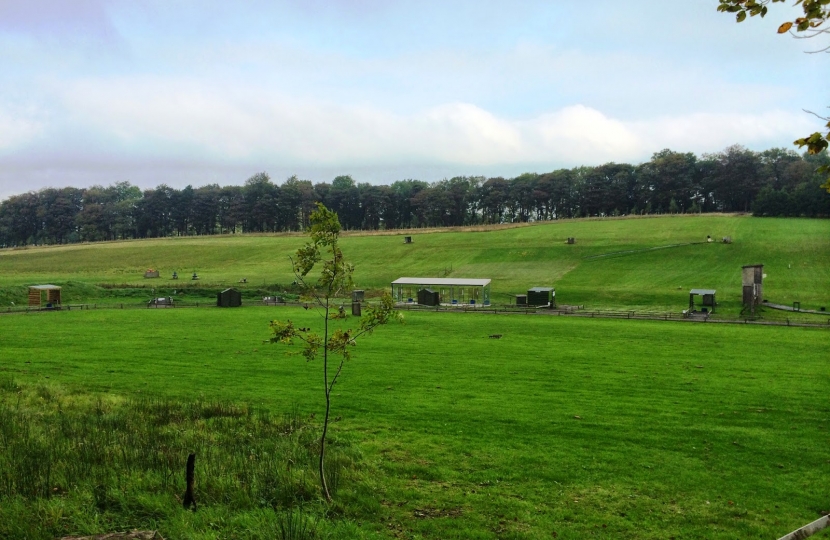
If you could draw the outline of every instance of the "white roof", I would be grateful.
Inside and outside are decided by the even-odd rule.
[[[417,277],[402,277],[392,282],[393,285],[417,285],[440,286],[486,286],[490,284],[491,280],[487,279],[457,278],[439,278]]]
[[[59,286],[48,284],[44,285],[41,285],[29,286],[30,289],[45,290],[59,290],[62,288]]]
[[[712,289],[692,289],[689,294],[696,295],[714,295],[716,294],[716,290]]]

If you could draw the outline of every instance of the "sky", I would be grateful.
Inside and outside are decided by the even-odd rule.
[[[826,114],[830,76],[826,54],[805,54],[819,45],[775,33],[778,25],[799,13],[792,5],[772,4],[768,16],[736,24],[734,15],[716,12],[717,0],[653,1],[324,0],[269,1],[158,0],[0,0],[0,198],[46,187],[108,185],[126,180],[143,188],[241,184],[252,175],[265,170],[277,184],[292,175],[320,183],[348,173],[358,182],[385,184],[411,177],[430,182],[457,175],[506,176],[612,162],[641,163],[664,148],[701,155],[739,144],[758,151],[774,147],[792,148],[792,140],[821,129],[821,122],[802,109]]]

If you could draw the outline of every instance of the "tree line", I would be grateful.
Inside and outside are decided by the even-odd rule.
[[[48,188],[9,197],[0,203],[0,243],[1,247],[159,237],[305,230],[318,201],[336,212],[345,230],[371,230],[538,221],[580,217],[672,213],[749,212],[762,216],[830,216],[830,197],[820,186],[824,179],[814,170],[830,161],[826,151],[818,155],[800,154],[780,147],[756,153],[740,146],[731,146],[718,153],[701,155],[662,150],[640,165],[618,163],[562,169],[542,174],[526,173],[513,178],[462,176],[431,183],[408,179],[381,186],[355,182],[350,176],[338,176],[331,182],[314,183],[293,176],[278,185],[265,172],[252,176],[241,186],[209,185],[176,189],[164,184],[143,191],[128,182],[85,188]]]

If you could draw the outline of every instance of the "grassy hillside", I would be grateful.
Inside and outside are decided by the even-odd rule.
[[[474,314],[410,313],[406,324],[384,327],[358,346],[334,395],[334,439],[351,442],[357,472],[344,479],[337,504],[328,509],[309,504],[331,538],[537,539],[548,538],[776,538],[828,511],[826,480],[830,467],[830,407],[827,400],[829,334],[827,330]],[[108,395],[235,401],[281,413],[299,405],[303,419],[321,412],[320,365],[285,355],[285,347],[263,344],[271,317],[290,317],[302,326],[320,323],[309,310],[265,307],[233,310],[103,310],[1,315],[0,376],[37,389],[35,402],[55,416],[75,398],[100,391]],[[182,477],[178,472],[166,484],[152,476],[119,478],[109,494],[115,501],[96,508],[92,491],[69,490],[39,502],[0,503],[1,528],[29,519],[42,535],[10,538],[54,538],[64,532],[103,532],[102,527],[157,528],[168,538],[260,538],[272,512],[240,496],[226,502],[204,491],[219,481],[197,460],[197,495],[204,504],[196,514],[181,510]],[[210,433],[186,433],[195,446]],[[9,407],[20,407],[20,398],[10,392]],[[56,465],[53,482],[66,489]]]
[[[413,244],[402,244],[402,234],[349,235],[341,241],[345,254],[355,263],[358,287],[380,289],[401,276],[491,277],[495,302],[508,302],[514,294],[534,286],[555,285],[560,303],[605,307],[649,308],[679,310],[686,306],[690,288],[715,288],[724,310],[739,311],[742,265],[764,263],[766,299],[780,303],[801,302],[804,309],[830,305],[830,220],[782,219],[703,215],[596,220],[573,220],[475,232],[412,232]],[[71,301],[86,301],[97,292],[82,285],[131,285],[154,287],[181,287],[192,285],[190,274],[197,270],[203,287],[235,285],[245,277],[251,290],[268,284],[289,284],[293,281],[288,258],[304,240],[301,235],[275,236],[198,237],[0,250],[0,288],[5,288],[7,297],[24,294],[24,285],[49,282],[74,283],[77,291]],[[160,269],[162,279],[143,280],[145,268]],[[717,242],[724,236],[731,236],[734,242],[728,245]],[[175,269],[180,275],[179,282],[168,279]],[[576,237],[576,245],[566,245],[566,237]],[[710,234],[716,242],[700,244]]]

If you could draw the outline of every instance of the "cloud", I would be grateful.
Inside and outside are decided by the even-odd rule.
[[[745,113],[720,114],[698,113],[676,116],[664,116],[642,121],[636,121],[629,124],[631,131],[639,137],[646,148],[670,148],[701,153],[718,151],[733,143],[751,147],[789,146],[791,141],[817,129],[815,122],[806,114],[800,111],[772,110],[755,114]]]
[[[110,140],[121,147],[160,157],[181,156],[230,163],[268,159],[301,166],[316,164],[327,166],[405,163],[452,163],[477,165],[582,159],[624,159],[637,153],[638,137],[620,121],[610,119],[594,109],[577,105],[527,120],[504,118],[468,102],[447,103],[406,115],[396,114],[382,108],[363,105],[343,105],[251,89],[209,87],[188,80],[130,79],[113,81],[84,81],[66,87],[62,97],[65,109],[72,112],[71,124],[76,132],[76,144],[95,134],[98,141]]]
[[[0,148],[21,148],[28,141],[30,151],[63,148],[62,152],[90,160],[121,155],[133,159],[189,161],[233,165],[277,162],[287,166],[387,166],[395,164],[463,164],[471,167],[529,163],[567,166],[615,161],[636,162],[648,158],[652,152],[668,147],[681,151],[712,152],[734,143],[771,146],[785,144],[811,129],[810,116],[784,110],[728,114],[696,113],[649,118],[632,121],[614,118],[593,107],[577,104],[523,119],[505,117],[471,103],[459,102],[448,103],[399,115],[379,106],[341,104],[283,94],[256,87],[206,85],[190,79],[127,78],[79,81],[56,88],[58,108],[51,125],[0,111],[0,133],[17,133],[14,137],[0,135]]]
[[[698,112],[623,119],[599,107],[576,103],[517,118],[470,101],[452,101],[396,113],[387,103],[342,102],[274,89],[267,83],[247,84],[237,81],[218,84],[216,78],[141,76],[79,78],[42,83],[38,97],[0,101],[0,197],[46,186],[79,186],[128,180],[146,188],[164,183],[171,185],[239,184],[252,174],[266,169],[276,180],[295,173],[315,181],[329,181],[335,174],[352,173],[357,180],[387,183],[410,176],[429,181],[460,174],[511,176],[529,171],[543,172],[566,167],[614,162],[640,163],[662,148],[698,153],[717,152],[736,142],[756,150],[789,145],[792,140],[818,128],[811,117],[800,111],[777,109],[757,113],[744,111],[732,113]]]
[[[16,110],[10,107],[0,104],[0,156],[4,153],[8,153],[20,148],[24,148],[29,145],[40,135],[44,132],[45,126],[44,121],[37,116],[32,110]]]

